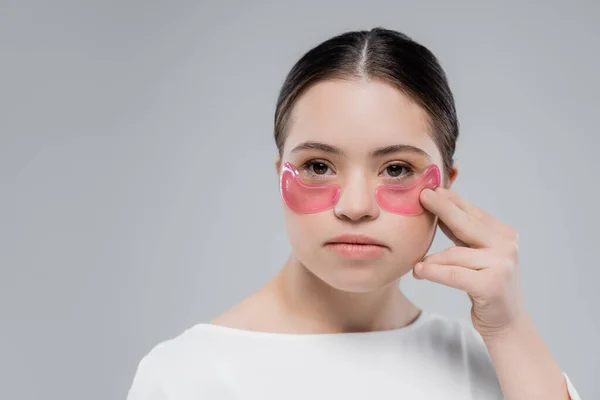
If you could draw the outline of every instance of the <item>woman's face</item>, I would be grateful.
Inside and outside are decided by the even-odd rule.
[[[429,133],[430,129],[426,112],[396,88],[381,81],[328,80],[315,85],[305,92],[295,105],[281,159],[277,159],[276,166],[278,173],[283,163],[290,162],[298,169],[300,178],[307,183],[325,184],[336,183],[341,187],[340,197],[333,207],[323,212],[299,214],[284,205],[284,218],[294,257],[306,268],[332,287],[349,292],[366,292],[379,289],[395,281],[414,267],[429,250],[435,230],[437,219],[429,212],[414,216],[404,216],[383,211],[375,199],[375,189],[382,184],[400,183],[423,172],[428,165],[435,164],[443,171],[442,157]],[[358,255],[341,252],[340,247],[326,244],[333,239],[346,234],[368,236],[383,245],[381,249],[371,254]]]

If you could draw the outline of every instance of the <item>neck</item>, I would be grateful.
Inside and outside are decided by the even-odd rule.
[[[410,324],[419,316],[420,310],[408,300],[400,290],[397,280],[378,290],[358,293],[342,291],[327,284],[311,272],[295,258],[291,256],[273,282],[276,293],[290,318],[287,322],[297,330],[326,333],[380,331],[400,328]]]

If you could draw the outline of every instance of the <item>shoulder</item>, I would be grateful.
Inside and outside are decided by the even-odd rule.
[[[476,351],[485,353],[486,349],[483,341],[481,337],[473,327],[470,321],[450,318],[436,313],[424,311],[418,323],[419,338],[427,342],[426,344],[430,345],[439,350],[446,348],[458,348],[469,347]]]
[[[198,323],[188,328],[176,336],[157,343],[139,362],[159,372],[176,369],[191,363],[208,362],[216,355],[215,346],[218,342],[218,338],[210,328],[210,325],[206,323]],[[201,365],[194,365],[195,368]]]
[[[127,400],[149,399],[156,400],[163,399],[165,393],[169,393],[174,384],[179,385],[186,382],[201,380],[211,380],[214,372],[214,364],[218,359],[218,351],[215,345],[217,339],[203,322],[189,328],[174,337],[162,341],[153,346],[139,361],[129,391]]]
[[[461,347],[470,349],[474,352],[484,356],[488,353],[483,339],[475,329],[469,320],[461,319],[455,319],[430,312],[424,312],[423,320],[421,323],[421,329],[425,332],[425,336],[432,342],[442,346]]]
[[[439,362],[446,363],[449,368],[463,370],[474,398],[489,398],[490,394],[496,393],[501,396],[500,386],[494,366],[484,341],[481,336],[475,329],[470,320],[454,319],[436,314],[428,313],[423,324],[422,334],[428,342],[427,346],[434,351]]]

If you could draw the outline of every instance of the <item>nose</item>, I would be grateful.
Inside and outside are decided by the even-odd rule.
[[[375,219],[379,214],[379,207],[375,200],[374,191],[375,189],[370,181],[364,176],[360,174],[356,174],[348,177],[345,183],[342,187],[339,199],[334,208],[335,215],[340,219],[353,222],[364,221]]]

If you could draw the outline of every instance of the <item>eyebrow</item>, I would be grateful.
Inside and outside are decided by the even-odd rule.
[[[431,156],[426,152],[418,147],[405,144],[397,144],[375,149],[371,154],[372,157],[380,157],[402,152],[408,152],[431,158]],[[305,150],[317,150],[336,155],[343,156],[345,155],[341,149],[324,143],[311,141],[307,141],[299,144],[292,149],[290,153],[296,153]]]

